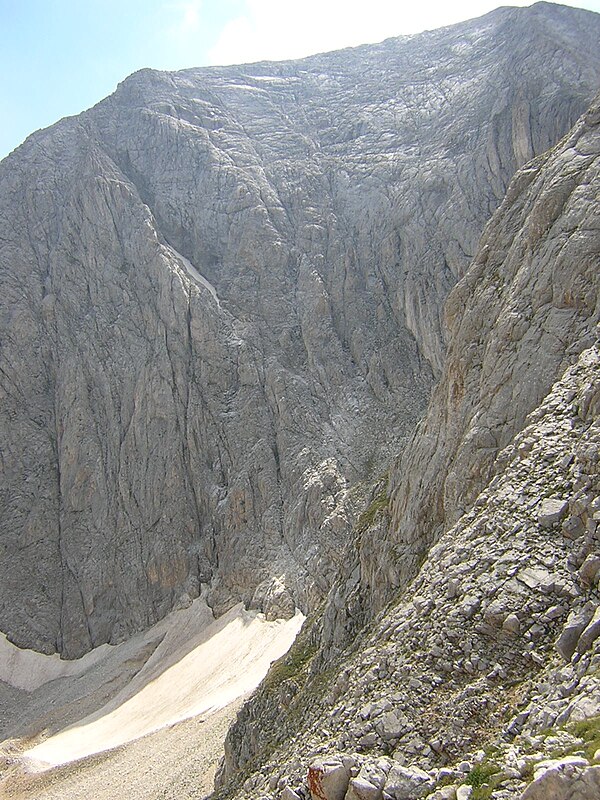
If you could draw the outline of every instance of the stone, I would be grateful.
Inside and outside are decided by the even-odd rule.
[[[600,572],[600,556],[593,554],[589,554],[586,558],[579,570],[579,577],[582,583],[587,586],[592,586],[596,581]]]
[[[593,612],[592,608],[587,607],[581,610],[575,611],[570,614],[556,643],[556,649],[565,661],[570,661],[577,648],[578,641],[582,633],[592,618]]]
[[[416,766],[409,766],[405,767],[394,764],[391,768],[387,777],[385,788],[386,792],[396,800],[413,800],[429,795],[434,787],[434,782],[428,773]]]
[[[503,631],[512,635],[518,635],[520,632],[520,622],[519,618],[516,614],[512,613],[506,616],[502,624],[502,629]]]
[[[309,766],[307,780],[308,785],[312,800],[343,800],[348,788],[350,776],[349,771],[341,760],[331,759],[332,760],[316,761]]]
[[[454,579],[449,579],[446,592],[448,599],[455,599],[459,596],[460,592],[460,583]]]
[[[568,502],[557,498],[549,498],[543,500],[540,506],[537,517],[539,523],[542,527],[551,528],[558,524],[565,516],[568,510]]]
[[[519,800],[596,800],[600,795],[600,767],[587,767],[583,764],[574,763],[571,759],[565,759],[546,770],[532,782],[522,794]]]
[[[262,582],[256,589],[250,602],[249,607],[261,610],[265,614],[265,618],[270,621],[277,619],[291,619],[296,612],[296,608],[294,600],[292,596],[281,579],[273,577]]]
[[[559,725],[564,725],[568,723],[579,722],[599,716],[600,716],[600,696],[597,690],[598,686],[590,691],[576,696],[569,704],[565,710],[556,717],[556,723]]]
[[[400,716],[395,711],[391,711],[383,714],[376,724],[376,728],[378,732],[384,740],[389,740],[397,738],[405,731],[408,723],[407,719]]]
[[[382,800],[383,796],[383,792],[381,788],[374,785],[366,779],[359,777],[352,779],[347,792],[345,796],[345,800]]]
[[[358,739],[358,743],[361,748],[365,748],[367,749],[373,746],[378,742],[378,735],[372,732],[363,735]]]
[[[485,622],[495,627],[502,627],[507,614],[505,604],[502,599],[495,599],[485,608],[483,613]]]
[[[571,774],[573,772],[573,768],[590,766],[586,758],[579,756],[568,756],[563,758],[543,760],[535,764],[534,771],[536,777],[540,776],[545,772],[549,770],[556,770]]]
[[[472,787],[464,784],[459,786],[456,792],[456,800],[469,800],[473,793]]]
[[[430,796],[430,800],[456,800],[457,791],[455,786],[446,786],[438,789]]]
[[[538,589],[546,593],[552,592],[555,586],[555,576],[547,570],[542,568],[538,568],[526,567],[518,573],[518,580],[525,584],[529,589]]]
[[[585,532],[585,526],[579,516],[571,515],[566,518],[561,526],[563,534],[569,538],[574,539],[581,537]]]
[[[593,643],[600,635],[600,605],[595,611],[593,616],[579,637],[577,644],[577,652],[583,653],[590,649]]]

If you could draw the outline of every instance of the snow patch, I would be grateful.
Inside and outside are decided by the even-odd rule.
[[[165,636],[143,667],[126,687],[98,711],[87,716],[75,725],[52,736],[23,754],[23,761],[28,771],[39,772],[115,748],[188,718],[202,714],[208,716],[251,692],[265,676],[271,663],[282,656],[291,646],[305,618],[299,611],[291,620],[266,621],[263,614],[245,610],[241,603],[217,620],[213,619],[204,601],[198,599],[187,609],[172,613],[168,619]],[[153,635],[151,628],[142,639],[142,643]]]
[[[0,679],[14,687],[28,691],[33,691],[48,682],[65,677],[72,677],[80,675],[105,658],[108,653],[114,650],[113,646],[105,644],[75,660],[62,660],[58,654],[46,655],[32,650],[20,648],[8,640],[4,633],[0,633]]]
[[[220,307],[220,303],[216,289],[213,284],[206,279],[192,264],[192,263],[174,248],[170,245],[168,246],[171,251],[183,265],[188,274],[209,291],[219,307]]]

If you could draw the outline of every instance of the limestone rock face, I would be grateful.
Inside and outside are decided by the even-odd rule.
[[[446,305],[446,317],[451,337],[443,376],[435,390],[426,415],[398,463],[391,480],[391,513],[387,548],[373,549],[367,541],[365,551],[376,556],[369,569],[380,576],[379,585],[372,587],[374,609],[386,599],[385,576],[393,588],[411,574],[433,540],[470,508],[480,491],[503,466],[497,455],[523,426],[527,414],[541,401],[558,375],[595,339],[594,327],[599,318],[598,269],[600,238],[598,187],[600,180],[600,99],[596,101],[558,148],[526,165],[514,178],[501,207],[486,228],[472,266],[451,292]],[[584,528],[577,515],[566,518],[568,504],[550,494],[539,499],[538,521],[549,529],[565,527],[568,535],[580,536]],[[378,553],[384,553],[385,561],[376,562]],[[524,443],[522,455],[525,459],[529,445]]]
[[[16,643],[71,657],[145,627],[207,588],[208,601],[218,614],[237,601],[268,600],[272,614],[290,614],[292,602],[307,610],[324,598],[340,568],[354,512],[351,484],[381,471],[411,431],[443,362],[442,304],[451,286],[465,273],[486,220],[501,201],[514,170],[561,138],[588,104],[600,80],[600,25],[597,15],[542,3],[528,9],[504,9],[464,25],[295,62],[162,73],[145,70],[130,77],[99,106],[33,136],[0,166],[0,626]],[[555,186],[541,178],[542,160],[527,168],[509,194],[507,213],[489,227],[478,257],[456,291],[448,313],[456,344],[474,332],[482,306],[523,353],[522,364],[546,349],[554,370],[564,361],[563,335],[583,334],[594,302],[586,279],[595,227],[571,230],[588,185],[569,175]],[[452,517],[467,503],[480,479],[463,480],[474,448],[495,451],[550,380],[550,369],[514,397],[514,420],[504,424],[499,403],[484,426],[470,387],[460,388],[467,360],[481,359],[488,388],[511,386],[501,345],[461,353],[450,350],[448,380],[465,420],[436,455],[434,439],[418,453],[432,464],[423,484]],[[555,247],[558,260],[552,278],[530,288],[516,253],[533,260]],[[527,184],[545,193],[515,251],[509,236],[528,195]],[[592,167],[597,150],[581,126],[561,158]],[[394,494],[394,536],[401,516],[413,524],[422,493],[408,503],[400,487]],[[487,274],[471,313],[459,315],[467,288]],[[530,299],[547,309],[546,326],[527,327]],[[413,445],[402,470],[413,475],[418,452]],[[524,300],[509,301],[510,288],[522,281]],[[513,276],[494,291],[496,271]],[[582,267],[570,277],[567,270],[576,255]],[[488,255],[485,242],[503,244]]]
[[[498,780],[492,800],[596,798],[599,766],[591,766],[582,753],[595,744],[600,716],[600,607],[597,589],[583,582],[574,566],[600,547],[600,526],[590,517],[582,544],[543,526],[536,516],[540,496],[549,485],[574,511],[584,495],[597,500],[600,492],[600,415],[586,407],[585,398],[600,387],[600,345],[586,349],[527,418],[525,427],[502,452],[503,470],[495,475],[470,510],[433,545],[417,576],[378,619],[362,631],[354,645],[322,675],[316,662],[278,686],[264,687],[243,709],[228,734],[228,766],[246,767],[264,748],[270,761],[257,772],[251,792],[237,793],[223,781],[236,773],[224,770],[218,800],[234,797],[277,799],[263,789],[271,770],[298,785],[302,766],[318,753],[323,764],[343,763],[347,755],[357,753],[358,775],[350,779],[347,798],[470,797],[472,778],[486,774],[486,749]],[[556,659],[553,648],[562,631],[571,631],[570,654]],[[262,733],[253,753],[247,751],[250,729]],[[587,720],[590,738],[582,740],[573,725]],[[505,630],[503,623],[511,617],[519,619],[518,629]],[[507,700],[515,684],[522,688],[517,702]],[[444,794],[450,778],[457,793]],[[578,614],[578,633],[574,632],[573,609]]]

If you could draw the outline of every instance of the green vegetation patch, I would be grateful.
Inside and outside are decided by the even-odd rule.
[[[387,512],[388,508],[389,500],[386,487],[380,492],[376,496],[367,508],[360,515],[356,524],[356,532],[361,533],[369,529],[373,524],[378,516]]]
[[[587,759],[592,761],[596,751],[600,749],[600,716],[595,716],[585,720],[567,725],[566,730],[570,733],[583,741],[583,750]]]
[[[305,621],[304,627],[287,653],[272,665],[263,683],[264,690],[271,691],[279,687],[284,681],[297,678],[309,664],[318,649],[317,642],[313,640],[305,629],[309,627]]]
[[[489,800],[492,796],[493,791],[501,782],[504,778],[504,774],[502,773],[498,764],[492,761],[484,761],[473,768],[466,777],[465,783],[474,789],[470,800]]]

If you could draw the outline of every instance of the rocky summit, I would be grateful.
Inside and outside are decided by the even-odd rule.
[[[600,331],[600,14],[539,2],[528,8],[505,8],[456,26],[296,61],[134,74],[96,107],[33,135],[0,164],[0,674],[0,792],[13,799],[205,797],[210,766],[221,755],[214,800],[597,800],[600,795]],[[157,766],[146,786],[139,774],[139,761]]]

